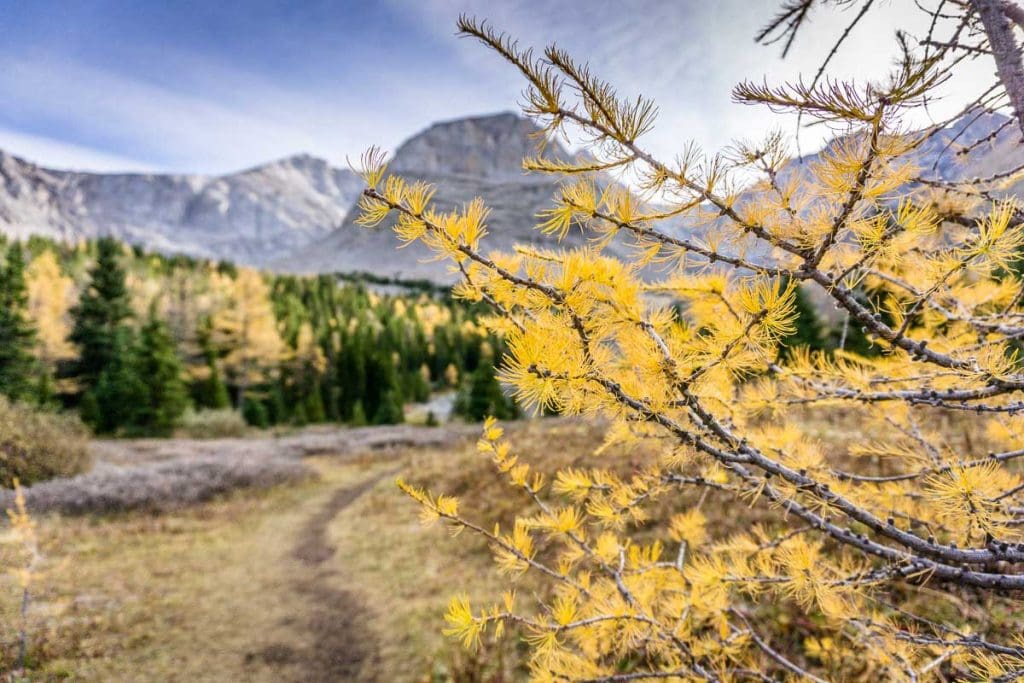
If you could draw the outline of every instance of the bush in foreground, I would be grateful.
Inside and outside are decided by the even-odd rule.
[[[16,478],[25,486],[53,478],[73,476],[86,470],[93,464],[88,449],[88,437],[86,428],[74,417],[38,411],[0,396],[0,488],[12,488]]]

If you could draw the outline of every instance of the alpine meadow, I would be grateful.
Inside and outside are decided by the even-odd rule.
[[[0,54],[0,145],[40,163],[0,150],[0,511],[0,678],[4,681],[362,681],[372,683],[619,683],[651,681],[999,681],[1024,681],[1024,1],[1013,0],[677,0],[353,2],[214,4],[183,0],[181,6],[84,0],[79,7],[46,1],[4,10],[13,38]]]

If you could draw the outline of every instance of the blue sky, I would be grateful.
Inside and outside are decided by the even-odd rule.
[[[661,108],[658,127],[648,144],[659,153],[670,154],[690,139],[715,150],[736,137],[756,137],[774,125],[789,125],[771,114],[730,103],[730,86],[743,77],[778,80],[812,72],[828,45],[808,34],[785,62],[775,49],[754,45],[752,35],[777,7],[776,0],[638,0],[628,1],[454,0],[302,1],[294,0],[8,0],[0,4],[5,39],[0,46],[0,148],[45,165],[65,168],[223,173],[303,151],[340,163],[374,143],[390,149],[432,121],[516,108],[522,84],[514,71],[478,44],[454,36],[454,22],[462,11],[487,19],[534,45],[558,41],[626,92],[654,96]],[[892,21],[906,18],[909,0],[885,1],[853,37],[861,49],[840,56],[834,66],[838,75],[863,77],[883,74],[892,56]],[[815,19],[814,30],[831,37],[853,16],[850,12],[827,12]],[[826,132],[810,131],[800,138],[812,147]]]

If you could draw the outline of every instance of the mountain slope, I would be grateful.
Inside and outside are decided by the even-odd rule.
[[[250,265],[263,265],[320,237],[340,223],[360,188],[360,180],[350,171],[333,168],[327,162],[303,154],[226,176],[138,174],[99,174],[49,170],[0,151],[0,231],[19,238],[36,233],[65,241],[109,235],[155,250],[212,258],[227,258]]]
[[[541,234],[533,229],[540,211],[551,206],[559,183],[559,178],[543,174],[527,174],[522,169],[522,157],[536,154],[538,127],[529,120],[511,112],[437,123],[403,143],[396,152],[388,168],[410,181],[422,180],[436,185],[435,209],[451,211],[479,196],[483,198],[490,211],[487,222],[486,250],[510,250],[514,244],[527,242],[543,246],[555,246],[558,238]],[[393,223],[390,219],[371,230],[354,224],[359,212],[354,205],[343,223],[328,236],[273,264],[281,269],[301,272],[364,271],[387,277],[451,282],[457,278],[447,264],[431,260],[432,254],[417,242],[399,250],[400,243],[391,230]],[[546,155],[557,158],[569,158],[569,153],[556,143],[549,143]],[[568,247],[583,244],[584,238],[574,230],[561,243]],[[621,254],[624,246],[614,241],[608,251]]]
[[[49,170],[0,151],[0,231],[19,238],[36,233],[67,241],[108,234],[157,251],[181,253],[300,273],[366,271],[380,276],[450,282],[457,278],[419,244],[402,249],[388,222],[372,230],[355,225],[361,180],[350,171],[335,168],[322,160],[303,154],[224,176],[135,174],[96,174]],[[487,249],[507,250],[520,241],[552,246],[557,240],[534,231],[538,212],[550,206],[560,179],[549,175],[523,173],[521,158],[536,151],[538,128],[530,121],[511,112],[436,123],[400,145],[389,168],[411,180],[424,180],[437,185],[436,208],[450,211],[480,195],[489,206]],[[989,176],[1024,164],[1024,151],[1018,131],[1000,114],[977,111],[935,134],[912,155],[923,176],[945,181]],[[804,174],[822,156],[821,152],[791,161],[779,175]],[[667,229],[697,234],[710,229],[681,221]],[[562,243],[569,247],[584,244],[584,238],[575,230]],[[553,142],[546,152],[551,156],[567,158],[568,152]],[[737,200],[740,207],[753,198],[758,190],[752,189]],[[608,251],[622,255],[626,247],[614,241]],[[1001,191],[1020,194],[1021,183]],[[956,154],[967,146],[970,154]]]

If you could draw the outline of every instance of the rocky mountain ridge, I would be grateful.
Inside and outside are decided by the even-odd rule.
[[[550,206],[559,185],[559,179],[547,174],[527,173],[522,170],[522,157],[536,153],[539,129],[532,121],[511,113],[460,119],[435,124],[400,145],[387,168],[410,181],[423,180],[437,187],[434,204],[437,210],[451,211],[480,196],[489,208],[487,250],[510,250],[514,244],[526,242],[554,247],[558,238],[540,234],[533,229],[539,212]],[[354,223],[359,213],[354,206],[340,226],[326,237],[273,264],[280,269],[304,272],[363,271],[397,279],[426,279],[438,282],[450,282],[458,278],[449,269],[449,264],[436,261],[425,247],[417,243],[402,248],[390,228],[393,223],[390,219],[373,229],[364,228]],[[546,154],[555,158],[569,159],[571,154],[556,142],[548,142]],[[568,245],[581,244],[587,239],[575,231],[562,242]],[[622,245],[612,244],[612,252]]]
[[[334,168],[323,160],[302,154],[224,176],[144,174],[140,173],[102,174],[47,169],[0,151],[0,232],[20,238],[36,234],[67,241],[109,235],[153,250],[216,259],[224,258],[260,267],[324,235],[341,222],[361,189],[361,181],[352,171]]]
[[[110,235],[153,250],[211,258],[291,272],[368,272],[383,277],[451,282],[456,276],[418,244],[402,249],[387,224],[371,230],[355,225],[356,203],[363,183],[354,173],[308,155],[298,155],[224,176],[140,174],[99,174],[50,170],[0,151],[0,232],[17,237],[40,234],[64,241]],[[510,112],[436,123],[405,141],[395,153],[388,168],[412,180],[424,180],[437,185],[436,206],[449,211],[480,195],[490,207],[488,248],[507,250],[520,241],[552,245],[556,239],[533,231],[537,213],[550,205],[559,180],[549,175],[523,173],[520,160],[536,150],[538,130],[533,122]],[[966,116],[933,136],[912,155],[924,176],[946,181],[987,176],[1024,164],[1024,149],[1018,132],[1002,114],[979,112]],[[821,152],[791,161],[783,173],[805,173]],[[570,154],[556,142],[548,144],[548,155],[566,158]],[[574,231],[567,239],[569,246],[582,244],[585,238]],[[626,246],[613,242],[611,252],[623,253]],[[970,148],[970,154],[955,154],[957,149]]]

